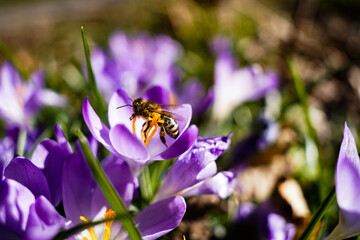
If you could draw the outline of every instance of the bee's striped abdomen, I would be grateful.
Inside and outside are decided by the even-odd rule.
[[[173,117],[165,116],[164,117],[164,121],[163,125],[167,134],[171,137],[173,138],[177,138],[179,135],[179,128],[177,123]]]

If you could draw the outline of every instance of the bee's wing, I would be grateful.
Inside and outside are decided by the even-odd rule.
[[[150,110],[156,113],[170,117],[174,117],[176,120],[185,121],[186,119],[184,117],[177,114],[171,111],[169,111],[161,108],[159,109],[152,109]],[[168,105],[162,104],[159,106],[166,106],[171,108],[180,107],[182,106],[180,105]]]

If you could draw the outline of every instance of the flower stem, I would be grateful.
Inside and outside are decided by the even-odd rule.
[[[333,201],[335,197],[335,186],[334,186],[319,208],[313,216],[310,222],[300,237],[299,240],[307,240],[320,220],[329,206],[330,206]]]
[[[118,194],[115,188],[110,181],[107,176],[100,164],[97,160],[93,155],[87,140],[79,128],[74,133],[78,136],[84,154],[88,164],[95,179],[104,195],[108,201],[112,208],[116,213],[117,216],[124,216],[120,220],[124,228],[127,232],[130,239],[142,239],[140,232],[136,226],[134,221],[133,221],[132,217],[128,211],[121,198]]]
[[[141,193],[143,198],[150,202],[152,200],[153,196],[152,180],[151,182],[149,167],[147,166],[145,166],[142,171],[140,177],[140,187]]]
[[[17,147],[16,154],[20,156],[24,156],[25,146],[26,145],[27,133],[26,129],[22,128],[21,128],[19,132],[19,133],[17,141]]]

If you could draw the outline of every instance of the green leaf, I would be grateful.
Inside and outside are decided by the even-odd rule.
[[[317,211],[313,216],[310,222],[300,237],[299,240],[306,240],[308,239],[320,220],[323,216],[325,213],[327,209],[331,204],[335,198],[335,187],[332,188],[332,189],[321,205]]]
[[[107,110],[105,102],[97,87],[96,82],[91,63],[90,51],[86,37],[84,28],[85,27],[81,26],[81,30],[83,42],[86,61],[88,78],[89,85],[93,100],[94,100],[94,106],[95,110],[99,113],[99,116],[103,122],[107,123]]]
[[[123,202],[121,198],[118,194],[115,188],[110,181],[107,176],[100,164],[98,160],[94,157],[90,148],[87,140],[79,128],[74,132],[78,137],[84,154],[88,164],[95,179],[104,195],[108,201],[110,205],[115,212],[117,216],[123,216],[120,220],[122,225],[129,235],[130,239],[142,239],[140,232],[136,226],[133,220],[131,215],[128,211]]]

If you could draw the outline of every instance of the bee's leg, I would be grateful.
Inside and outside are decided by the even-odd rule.
[[[135,123],[136,121],[136,116],[132,115],[134,116],[131,117],[133,122],[132,123],[132,129],[134,134],[136,135]]]
[[[165,129],[162,125],[161,127],[160,134],[160,138],[163,144],[168,148],[167,143],[166,145],[165,133]]]
[[[147,138],[147,135],[150,129],[151,121],[147,121],[143,124],[141,132],[141,139],[143,143],[144,141],[144,144]]]
[[[145,146],[147,145],[150,140],[154,135],[156,132],[158,128],[158,125],[156,121],[154,125],[153,123],[152,121],[150,125],[152,127],[148,128],[150,129],[149,131],[151,130],[153,126],[155,126],[154,130],[153,130],[149,136],[145,141]]]

